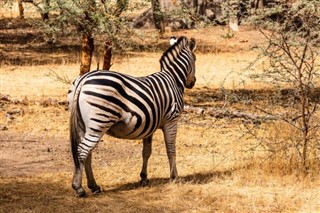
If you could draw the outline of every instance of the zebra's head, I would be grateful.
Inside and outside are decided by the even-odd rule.
[[[190,63],[189,72],[187,78],[186,84],[186,88],[190,89],[194,86],[196,81],[195,72],[195,65],[196,57],[194,53],[194,52],[196,48],[196,42],[194,38],[191,38],[189,44],[189,48],[191,52],[192,57],[190,57]]]
[[[185,37],[183,36],[175,40],[175,37],[171,37],[170,40],[171,47],[165,52],[163,54],[160,60],[161,70],[163,71],[170,72],[175,78],[178,84],[186,88],[190,89],[194,86],[196,81],[195,72],[195,62],[196,58],[194,52],[196,48],[196,44],[195,39],[191,38],[190,41]]]

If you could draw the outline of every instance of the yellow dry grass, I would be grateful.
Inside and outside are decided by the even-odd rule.
[[[79,64],[64,64],[60,65],[55,64],[49,65],[11,66],[4,65],[1,67],[0,86],[0,93],[5,94],[9,94],[13,97],[22,97],[26,96],[29,98],[61,98],[69,88],[69,85],[59,82],[55,78],[55,74],[68,79],[74,80],[78,74]],[[222,86],[229,89],[247,88],[248,89],[266,87],[262,84],[253,82],[248,78],[249,71],[245,69],[250,61],[256,56],[256,52],[250,52],[223,53],[217,54],[197,54],[196,69],[197,82],[196,87],[220,88]],[[130,54],[123,56],[116,56],[113,62],[112,70],[117,71],[135,76],[145,76],[155,72],[159,71],[159,60],[162,53],[142,53],[140,54]],[[14,80],[14,84],[7,83],[12,80],[12,76],[20,76]],[[95,60],[91,68],[95,70]],[[251,72],[257,72],[256,69]],[[32,84],[31,88],[28,84]]]
[[[150,187],[140,188],[135,184],[130,183],[118,185],[114,185],[106,190],[103,194],[85,199],[80,199],[75,197],[69,192],[68,181],[70,174],[59,174],[28,178],[20,178],[13,186],[11,179],[2,181],[2,195],[6,195],[2,199],[3,202],[1,206],[2,212],[319,212],[318,190],[314,188],[305,186],[309,183],[303,182],[299,182],[295,184],[288,184],[289,177],[285,181],[272,178],[261,177],[261,181],[257,183],[244,183],[238,178],[222,177],[216,176],[204,183],[199,183],[192,181],[177,183],[167,183],[162,180],[154,180]],[[107,176],[103,179],[110,179]]]
[[[0,141],[3,166],[0,172],[0,212],[205,212],[320,212],[320,189],[319,174],[303,177],[292,174],[287,175],[280,172],[270,172],[276,165],[269,165],[264,152],[251,149],[259,143],[255,139],[244,136],[245,130],[241,120],[215,119],[207,115],[183,114],[178,132],[177,143],[177,162],[180,179],[174,183],[168,181],[169,171],[165,148],[161,132],[155,132],[153,152],[149,165],[150,186],[141,189],[138,184],[141,165],[141,142],[121,140],[105,137],[94,152],[93,164],[97,180],[105,192],[98,196],[89,195],[87,199],[76,198],[71,188],[72,166],[68,142],[68,112],[54,100],[64,101],[69,85],[52,79],[53,71],[72,80],[77,75],[79,64],[64,64],[66,65],[26,66],[3,66],[0,70],[0,93],[10,95],[11,100],[21,100],[16,104],[4,105],[0,114],[0,124],[5,124],[9,129],[1,132],[0,137],[12,136],[13,141]],[[236,76],[246,65],[244,58],[254,57],[254,52],[245,53],[197,54],[197,84],[196,89],[200,94],[203,87],[218,88],[227,76],[236,75],[224,83],[228,88],[262,88],[262,84],[238,84],[240,77]],[[136,56],[120,57],[115,58],[113,69],[136,76],[146,75],[158,70],[160,53],[143,53]],[[5,112],[12,108],[24,108],[24,115],[18,117],[11,123],[7,123]],[[273,135],[276,127],[271,126],[269,133]],[[22,158],[24,163],[15,158]]]

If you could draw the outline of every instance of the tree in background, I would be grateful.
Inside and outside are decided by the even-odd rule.
[[[252,0],[251,2],[252,6],[256,9],[260,8],[264,8],[266,6],[267,2],[267,0]]]
[[[162,11],[163,8],[161,9],[160,1],[165,1],[163,0],[151,0],[153,15],[155,26],[156,28],[160,30],[160,34],[161,34],[165,33],[164,18],[164,13]]]
[[[43,20],[45,20],[49,18],[49,12],[48,12],[50,4],[50,0],[17,0],[18,9],[19,13],[19,18],[24,18],[24,8],[23,3],[28,3],[33,5],[39,11],[41,16]],[[7,0],[5,1],[12,4],[13,2],[13,0]]]
[[[81,56],[80,75],[90,71],[95,42],[97,39],[103,43],[104,43],[103,69],[110,69],[111,65],[112,50],[112,46],[117,45],[117,47],[125,46],[126,42],[125,40],[129,37],[132,32],[124,20],[120,18],[121,13],[127,8],[128,0],[118,0],[114,2],[103,0],[99,1],[91,0],[84,1],[74,0],[70,0],[66,1],[62,0],[52,0],[48,6],[50,13],[55,14],[48,20],[44,22],[47,30],[51,35],[60,33],[72,35],[82,35],[81,46]]]
[[[274,138],[264,143],[269,151],[275,155],[280,155],[288,159],[295,159],[290,162],[296,164],[300,171],[305,174],[316,164],[320,165],[320,143],[316,136],[319,130],[320,125],[319,118],[319,96],[316,91],[319,90],[320,78],[319,55],[320,27],[320,2],[317,0],[297,1],[290,5],[280,6],[276,8],[266,10],[262,13],[256,19],[259,25],[266,27],[269,31],[261,30],[267,41],[267,45],[261,47],[263,51],[263,56],[265,59],[263,73],[252,76],[276,86],[279,90],[279,94],[290,91],[291,99],[285,101],[291,105],[290,110],[280,114],[276,114],[280,120],[293,128],[293,133],[294,137],[289,140],[282,141],[278,138]],[[276,115],[272,110],[259,109],[266,113]]]
[[[20,5],[21,16],[23,19],[24,5],[26,3],[33,5],[40,14],[43,19],[34,18],[25,20],[34,24],[36,28],[41,29],[44,35],[44,39],[48,44],[55,45],[62,38],[72,39],[77,38],[80,40],[81,48],[81,58],[80,75],[90,71],[92,59],[94,49],[103,49],[103,64],[101,68],[109,70],[112,64],[111,60],[113,50],[121,51],[132,47],[132,35],[135,34],[135,38],[139,38],[141,34],[137,33],[132,27],[129,22],[125,17],[121,17],[122,12],[128,9],[129,0],[5,0],[5,4],[14,5],[14,1]],[[132,3],[130,10],[138,9],[146,5],[148,1],[147,0]],[[98,46],[104,48],[94,48]]]
[[[103,59],[103,68],[104,70],[108,70],[111,68],[112,64],[111,65],[112,53],[112,39],[107,39],[105,42],[104,48]],[[126,10],[128,6],[129,0],[117,0],[116,5],[116,6],[113,13],[115,18],[117,18],[118,19],[122,13],[122,12]],[[108,12],[108,7],[106,7],[106,3],[105,0],[101,0],[104,4],[106,13],[110,12],[109,10]],[[116,34],[116,32],[113,33]]]
[[[24,16],[24,8],[22,2],[22,0],[17,0],[18,5],[19,17],[20,18],[22,18],[23,20]]]

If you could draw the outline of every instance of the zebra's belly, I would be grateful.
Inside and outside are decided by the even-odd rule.
[[[142,139],[151,134],[147,132],[143,133],[142,131],[145,124],[144,122],[139,125],[137,125],[137,117],[133,116],[130,116],[129,118],[119,121],[110,127],[108,131],[105,133],[107,134],[114,137],[124,139]]]

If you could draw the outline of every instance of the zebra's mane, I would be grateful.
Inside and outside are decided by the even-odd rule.
[[[186,37],[182,36],[181,36],[174,45],[173,45],[165,52],[163,54],[160,60],[160,66],[161,70],[166,69],[166,68],[171,66],[172,61],[173,61],[177,58],[179,58],[182,51],[184,49],[188,46],[188,40]]]

